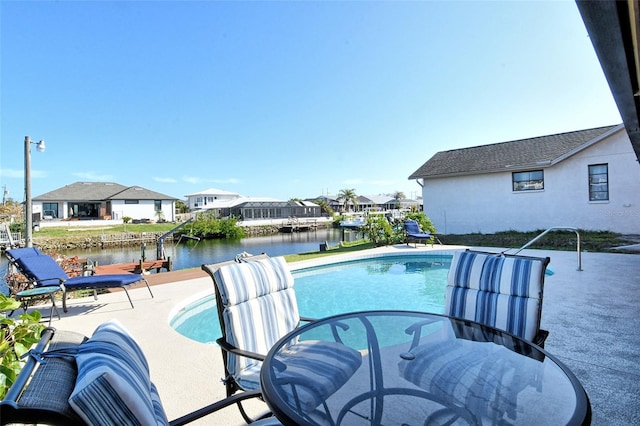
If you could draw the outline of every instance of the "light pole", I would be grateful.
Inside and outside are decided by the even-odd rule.
[[[38,142],[31,142],[30,136],[25,136],[25,149],[24,153],[25,171],[25,247],[32,247],[32,227],[33,227],[31,191],[31,159],[30,144],[36,144],[38,152],[44,152],[45,148],[45,143],[43,139]]]

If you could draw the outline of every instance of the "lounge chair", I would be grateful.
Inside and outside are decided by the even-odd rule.
[[[209,273],[214,281],[218,314],[223,336],[216,341],[221,347],[225,371],[224,381],[228,397],[239,391],[254,391],[260,388],[260,370],[264,359],[270,348],[282,337],[308,318],[300,318],[293,286],[294,280],[283,257],[257,259],[243,258],[240,263],[217,265],[202,265],[202,269]],[[303,412],[323,416],[321,408],[325,400],[345,383],[362,363],[361,353],[341,344],[337,328],[333,328],[333,334],[336,342],[292,342],[291,352],[306,353],[309,359],[322,360],[324,351],[340,352],[343,357],[330,357],[341,359],[341,363],[332,363],[320,372],[312,363],[300,362],[300,357],[291,360],[291,365],[287,365],[290,376],[287,383],[291,385],[291,397]],[[326,376],[326,387],[310,389],[304,385],[312,372]],[[244,419],[248,422],[264,416],[250,416],[239,402],[238,406]]]
[[[410,242],[414,242],[414,248],[419,242],[423,241],[425,245],[429,242],[432,242],[438,238],[434,235],[423,231],[416,220],[406,220],[404,223],[404,227],[406,235],[406,239],[405,239],[407,246]]]
[[[10,277],[12,285],[10,290],[14,293],[14,297],[21,303],[21,307],[25,313],[31,304],[42,299],[49,299],[52,305],[49,314],[49,324],[50,326],[54,310],[60,319],[60,315],[55,300],[55,294],[63,289],[59,286],[32,286],[29,280],[22,281],[15,276]],[[38,256],[44,255],[37,247],[25,247],[8,250],[4,253],[9,261],[10,268],[9,271],[14,272],[19,269],[16,263],[16,259],[23,257]],[[14,315],[12,310],[9,315]]]
[[[159,394],[150,377],[149,367],[144,354],[134,339],[116,319],[99,325],[90,338],[75,332],[55,329],[50,327],[45,329],[39,342],[30,352],[25,365],[0,404],[0,424],[42,424],[66,426],[83,425],[118,425],[151,424],[177,426],[189,423],[242,400],[259,397],[259,392],[248,392],[218,401],[168,422]]]
[[[144,282],[148,289],[151,296],[153,295],[148,283],[141,274],[116,274],[81,276],[70,278],[58,263],[51,256],[43,254],[37,250],[16,249],[6,251],[7,256],[11,263],[37,288],[54,286],[60,288],[63,293],[62,301],[63,305],[63,311],[67,312],[66,300],[67,292],[84,289],[90,289],[94,291],[94,296],[97,300],[96,290],[110,288],[123,288],[132,308],[134,307],[126,286],[140,282]]]
[[[446,392],[455,396],[460,404],[481,404],[478,394],[491,392],[498,396],[496,406],[482,408],[485,416],[498,424],[505,418],[514,421],[517,415],[514,409],[517,396],[533,379],[521,376],[517,367],[492,354],[497,346],[488,342],[483,353],[470,353],[464,349],[463,339],[494,342],[506,346],[517,346],[518,340],[513,335],[543,347],[549,332],[540,328],[545,269],[551,259],[490,253],[469,250],[455,253],[449,270],[445,301],[445,315],[477,322],[507,332],[503,335],[482,335],[472,336],[458,335],[458,340],[439,347],[432,345],[421,345],[422,330],[427,324],[417,324],[406,331],[414,336],[409,352],[421,362],[399,362],[400,374],[407,380],[428,391],[441,392],[440,385],[430,379],[435,376],[448,377]],[[477,370],[485,371],[482,381],[473,379]],[[439,357],[445,357],[449,362],[440,364]],[[443,368],[435,374],[433,368]]]

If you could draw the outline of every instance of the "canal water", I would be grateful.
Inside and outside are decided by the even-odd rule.
[[[327,242],[331,245],[337,245],[341,240],[350,241],[357,239],[355,233],[350,231],[343,232],[339,229],[332,228],[305,232],[281,233],[268,236],[252,237],[235,240],[222,239],[218,240],[188,241],[179,243],[165,242],[165,254],[172,259],[173,270],[198,268],[203,264],[215,263],[233,259],[238,254],[244,252],[255,254],[265,253],[272,257],[282,255],[319,251],[319,244]],[[148,259],[156,259],[157,248],[155,244],[147,244],[146,247],[132,246],[103,249],[96,248],[90,249],[76,249],[72,251],[62,251],[55,253],[66,256],[77,256],[81,258],[89,258],[101,265],[117,263],[138,262],[143,255]],[[2,256],[0,262],[0,275],[3,279],[0,283],[0,291],[6,291],[5,279],[7,268],[7,258]]]

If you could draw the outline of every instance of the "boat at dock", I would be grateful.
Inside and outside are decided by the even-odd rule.
[[[367,221],[366,217],[362,215],[355,215],[357,216],[344,217],[342,221],[340,221],[340,226],[346,228],[359,228],[365,225],[366,225]]]

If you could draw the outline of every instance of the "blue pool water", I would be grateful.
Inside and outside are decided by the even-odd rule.
[[[422,255],[375,258],[328,265],[293,272],[296,295],[301,316],[320,318],[341,313],[369,310],[405,310],[443,313],[446,282],[451,260],[451,255]],[[170,319],[171,326],[179,333],[193,340],[204,343],[212,343],[221,336],[213,294],[186,306]]]

